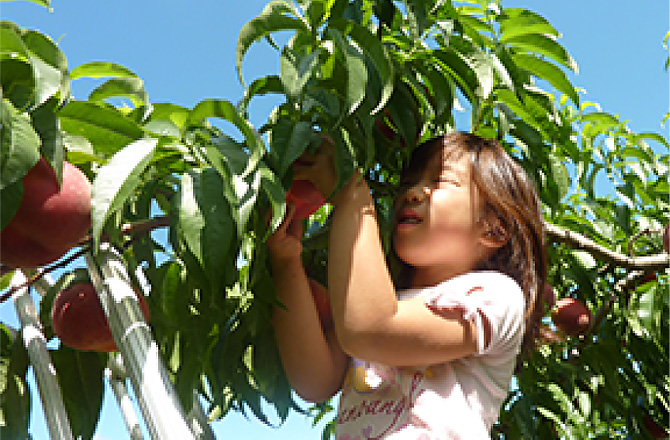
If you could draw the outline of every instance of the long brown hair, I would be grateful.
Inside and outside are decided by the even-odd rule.
[[[503,148],[497,140],[488,140],[467,132],[453,132],[423,142],[413,151],[411,159],[403,171],[403,176],[416,173],[423,169],[436,151],[446,149],[459,154],[467,154],[470,159],[472,180],[483,201],[483,214],[495,215],[506,232],[507,241],[486,260],[480,263],[476,269],[481,270],[496,270],[505,274],[517,281],[523,291],[525,300],[525,332],[521,348],[525,350],[533,347],[543,313],[541,294],[546,278],[546,258],[544,242],[544,225],[541,204],[533,183],[523,169]],[[398,280],[399,287],[406,287],[411,277],[411,268],[405,265]]]

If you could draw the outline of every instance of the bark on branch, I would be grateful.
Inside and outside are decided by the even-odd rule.
[[[547,223],[545,223],[545,230],[548,241],[554,242],[563,243],[573,248],[587,251],[597,259],[610,263],[615,266],[633,270],[642,270],[646,271],[659,270],[666,268],[670,265],[670,255],[666,252],[654,255],[634,257],[619,253],[613,251],[576,232]]]

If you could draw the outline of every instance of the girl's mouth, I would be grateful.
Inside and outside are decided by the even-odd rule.
[[[397,219],[397,225],[409,225],[418,224],[422,222],[422,217],[415,212],[411,210],[403,210],[398,214]]]

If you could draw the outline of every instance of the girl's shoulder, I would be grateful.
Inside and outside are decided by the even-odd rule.
[[[413,289],[398,292],[398,299],[407,300],[420,297],[428,304],[436,307],[443,306],[451,307],[458,306],[474,310],[479,309],[483,306],[489,307],[491,306],[503,308],[518,308],[523,311],[524,305],[524,295],[520,286],[512,277],[497,271],[474,271],[451,278],[436,285],[423,288]]]
[[[480,271],[472,271],[445,281],[450,287],[471,285],[476,286],[480,286],[484,289],[494,289],[499,291],[500,289],[522,291],[521,287],[518,282],[508,275],[498,271],[490,270],[482,270]]]
[[[472,290],[488,292],[495,292],[508,291],[511,293],[518,293],[522,294],[521,286],[511,277],[501,272],[490,270],[483,270],[481,271],[472,271],[443,281],[433,286],[422,288],[408,289],[400,292],[405,298],[428,295],[432,295],[437,292],[452,291],[456,291],[466,293]]]

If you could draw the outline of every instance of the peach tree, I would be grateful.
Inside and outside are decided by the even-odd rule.
[[[49,37],[12,23],[1,23],[2,119],[0,166],[3,229],[11,220],[21,201],[21,179],[44,156],[59,176],[64,159],[81,169],[91,181],[91,229],[69,256],[45,266],[42,270],[66,269],[39,304],[45,338],[55,337],[48,312],[58,292],[87,277],[84,270],[67,266],[74,257],[108,242],[121,253],[130,274],[143,273],[150,290],[151,330],[183,406],[189,409],[196,389],[212,421],[232,411],[250,412],[267,424],[269,410],[283,421],[291,411],[310,411],[318,417],[332,417],[329,402],[305,409],[292,396],[276,351],[270,317],[277,303],[264,242],[285,212],[286,193],[291,183],[290,164],[304,151],[319,146],[321,132],[331,136],[336,146],[336,164],[341,183],[360,168],[375,195],[381,227],[387,232],[391,222],[391,202],[399,171],[418,142],[457,127],[499,140],[535,181],[544,206],[550,284],[557,297],[578,299],[594,314],[590,324],[579,335],[563,335],[550,320],[550,302],[536,350],[521,357],[510,394],[492,431],[493,438],[628,438],[651,435],[651,426],[668,430],[668,254],[662,243],[662,231],[669,220],[668,141],[657,133],[636,133],[614,115],[601,110],[597,103],[584,101],[565,73],[577,65],[559,41],[559,31],[537,12],[503,7],[502,2],[468,2],[425,0],[273,0],[239,32],[234,63],[246,94],[226,100],[206,98],[192,108],[149,100],[143,81],[128,68],[104,61],[69,68],[62,53]],[[75,434],[91,439],[100,413],[105,355],[71,349],[63,344],[51,350]],[[18,331],[2,323],[1,434],[25,436],[29,425],[28,362]],[[327,204],[307,220],[303,260],[310,276],[325,282],[329,209]],[[250,80],[244,77],[245,57],[254,43],[274,46],[280,69]],[[249,109],[259,97],[273,95],[277,103],[260,127],[249,123]],[[72,98],[69,83],[85,77],[101,81],[84,101]],[[11,296],[7,278],[15,268],[3,266],[3,300]],[[166,231],[166,239],[159,239],[156,230]]]

